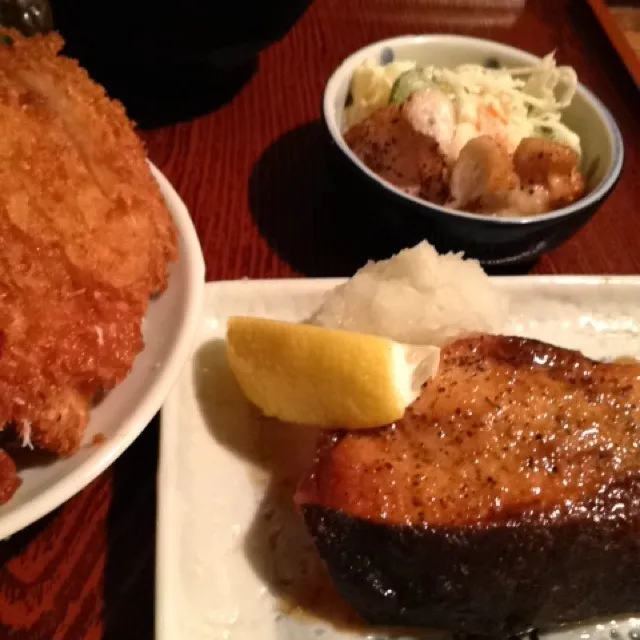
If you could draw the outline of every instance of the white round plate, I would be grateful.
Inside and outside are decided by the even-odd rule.
[[[0,508],[0,540],[20,530],[48,513],[77,493],[115,461],[144,429],[158,411],[178,376],[190,352],[200,317],[204,284],[204,262],[200,245],[187,208],[171,185],[158,169],[151,165],[151,171],[159,186],[177,227],[179,258],[171,267],[168,288],[159,298],[151,302],[143,324],[145,347],[136,359],[132,371],[125,381],[108,394],[92,412],[85,438],[85,444],[78,453],[68,458],[58,459],[49,464],[21,469],[19,473],[23,483],[12,499]],[[99,445],[92,444],[92,438],[101,433],[106,439]]]

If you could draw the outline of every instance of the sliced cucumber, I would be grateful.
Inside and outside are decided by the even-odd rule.
[[[426,77],[422,69],[418,68],[414,68],[403,73],[395,80],[391,90],[389,102],[399,104],[405,101],[409,96],[417,91],[434,86],[434,82]]]

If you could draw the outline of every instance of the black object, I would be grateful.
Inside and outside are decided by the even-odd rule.
[[[237,2],[221,3],[204,0],[184,0],[179,3],[160,3],[147,0],[112,0],[98,5],[84,0],[51,0],[54,27],[66,40],[64,53],[79,60],[95,80],[104,85],[109,94],[123,102],[130,116],[142,126],[156,126],[190,118],[205,113],[229,100],[252,74],[256,67],[258,52],[284,35],[306,9],[311,0],[284,0],[277,2],[248,3]]]
[[[52,19],[50,6],[48,0],[0,0],[0,25],[17,29],[25,36],[31,36],[37,33],[45,33],[52,28]]]
[[[468,635],[502,638],[541,628],[634,612],[640,601],[640,479],[634,477],[606,489],[585,506],[584,515],[557,519],[525,516],[505,522],[448,529],[385,525],[352,517],[347,514],[315,505],[306,505],[302,508],[306,524],[342,597],[367,623],[385,626],[440,629]]]
[[[51,0],[55,28],[60,31],[69,42],[69,47],[94,59],[105,61],[126,61],[135,65],[145,61],[153,66],[179,61],[209,61],[220,66],[233,65],[254,55],[271,42],[281,37],[302,13],[310,0],[288,0],[256,3],[236,2],[221,3],[204,0],[184,0],[172,3],[161,3],[149,0],[111,0],[98,6],[85,0]]]

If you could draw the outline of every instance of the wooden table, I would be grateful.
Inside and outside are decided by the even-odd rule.
[[[629,43],[635,54],[640,57],[640,5],[637,3],[633,3],[639,6],[615,6],[611,7],[611,12]]]
[[[207,279],[348,275],[367,258],[385,252],[373,224],[351,228],[338,196],[328,185],[322,127],[319,123],[321,94],[331,70],[351,51],[379,38],[411,32],[453,32],[491,38],[543,54],[556,47],[559,60],[574,66],[583,82],[595,91],[612,111],[625,136],[626,165],[617,189],[588,226],[558,250],[542,258],[534,271],[541,273],[640,274],[640,157],[637,89],[584,1],[550,0],[317,0],[282,40],[263,51],[257,71],[228,104],[194,121],[143,132],[150,156],[173,183],[191,211],[207,259]],[[157,419],[115,465],[59,510],[0,545],[0,639],[93,638],[144,639],[153,637],[155,486],[158,451]]]

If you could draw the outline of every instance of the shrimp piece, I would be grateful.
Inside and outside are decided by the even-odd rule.
[[[584,179],[578,168],[578,157],[574,150],[568,146],[558,142],[539,138],[524,138],[517,147],[514,154],[514,167],[524,187],[539,185],[547,189],[549,196],[549,208],[554,209],[572,203],[584,195],[585,187]]]
[[[510,215],[516,214],[522,216],[530,216],[544,213],[549,211],[549,194],[547,189],[539,185],[533,185],[523,189],[515,189],[509,193],[507,210],[503,214]]]
[[[450,189],[453,207],[460,208],[477,205],[483,201],[485,207],[490,203],[491,207],[501,207],[498,201],[506,199],[509,192],[518,187],[518,179],[514,171],[510,157],[504,146],[490,136],[483,135],[475,138],[466,143],[453,167],[451,174]]]
[[[452,146],[456,125],[456,118],[454,106],[452,100],[441,91],[437,89],[427,88],[414,93],[403,103],[401,108],[402,114],[415,130],[436,140],[441,150],[447,158],[451,156]]]

